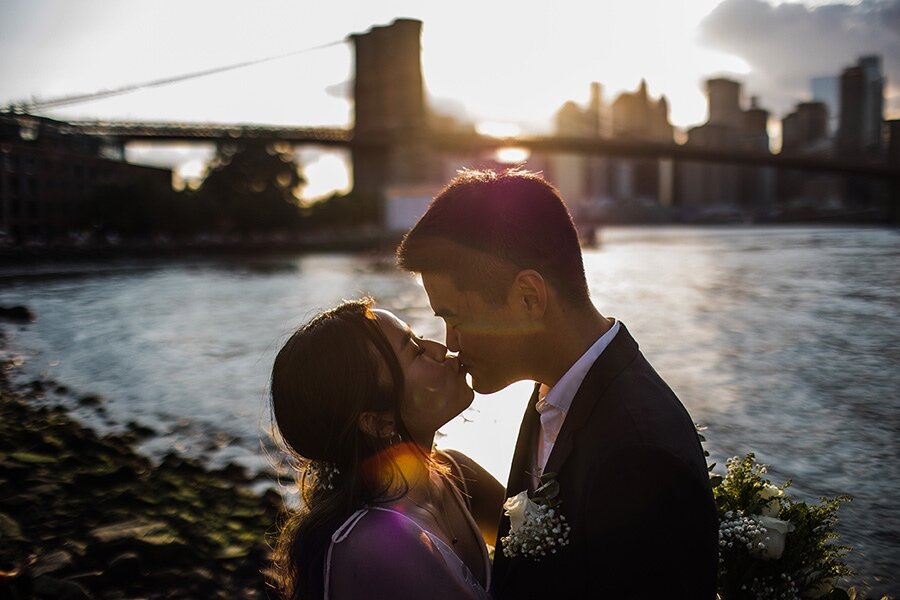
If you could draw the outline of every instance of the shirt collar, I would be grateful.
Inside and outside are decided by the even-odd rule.
[[[547,393],[542,401],[564,412],[568,412],[576,394],[591,367],[597,359],[611,342],[620,329],[620,323],[617,319],[611,328],[597,339],[588,349],[569,369]]]

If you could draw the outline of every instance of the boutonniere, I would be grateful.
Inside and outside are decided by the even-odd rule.
[[[501,539],[504,554],[509,557],[526,557],[539,560],[549,554],[554,554],[569,543],[570,527],[559,510],[559,485],[555,478],[556,473],[546,473],[540,477],[540,484],[530,497],[527,491],[523,491],[516,495],[507,499],[503,506],[505,513],[510,519],[510,533]]]

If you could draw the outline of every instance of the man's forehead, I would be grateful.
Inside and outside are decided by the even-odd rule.
[[[455,314],[460,310],[461,300],[463,293],[456,285],[451,275],[443,272],[429,272],[427,273],[422,273],[422,280],[431,305],[434,312],[440,316]]]

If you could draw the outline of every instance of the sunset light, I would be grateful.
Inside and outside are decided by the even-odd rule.
[[[635,90],[643,78],[654,96],[666,95],[676,140],[707,117],[703,79],[723,75],[744,80],[746,97],[758,96],[763,107],[779,118],[810,95],[809,78],[837,71],[856,56],[885,47],[887,114],[900,114],[900,64],[888,49],[892,39],[877,19],[838,2],[769,3],[764,0],[701,0],[685,3],[658,0],[594,4],[562,0],[551,14],[537,19],[532,4],[462,2],[451,5],[403,2],[386,5],[342,0],[312,13],[273,2],[263,2],[258,10],[246,11],[238,4],[199,1],[180,6],[177,21],[151,1],[131,2],[126,9],[99,2],[57,4],[47,1],[6,5],[0,23],[0,50],[13,43],[28,43],[33,50],[4,66],[0,104],[106,89],[267,57],[283,58],[196,79],[55,109],[58,118],[102,118],[348,126],[353,120],[352,88],[353,54],[347,36],[401,16],[423,20],[421,60],[425,87],[432,111],[471,123],[487,135],[544,134],[551,132],[554,114],[566,101],[587,102],[590,82],[600,82],[605,102],[612,102],[619,93]],[[304,195],[320,196],[345,187],[348,175],[337,175],[334,159],[328,167],[311,164]],[[55,22],[75,25],[54,35],[34,34],[29,26],[45,5],[53,7]],[[190,156],[171,154],[168,159],[182,177],[191,178],[198,169],[182,165],[192,160],[208,160],[208,154],[194,147]],[[779,25],[802,19],[807,22],[797,35]],[[149,32],[168,32],[165,45],[153,45]],[[497,159],[516,163],[524,154],[504,152]],[[145,155],[151,164],[160,164],[157,151]],[[779,147],[779,129],[772,128],[774,149]],[[134,150],[128,156],[140,161],[145,151]],[[82,24],[90,24],[91,36],[81,36]],[[270,9],[281,15],[273,21],[264,16]],[[64,44],[65,51],[54,51],[54,43]],[[241,35],[222,35],[238,27]],[[831,35],[841,27],[850,35]]]
[[[512,147],[510,148],[502,148],[496,152],[496,157],[499,163],[514,164],[524,163],[530,155],[529,149]]]
[[[431,598],[466,600],[635,597],[716,600],[899,597],[900,576],[900,475],[896,468],[900,358],[900,0],[453,0],[332,0],[316,3],[279,0],[0,0],[0,573],[0,598]]]

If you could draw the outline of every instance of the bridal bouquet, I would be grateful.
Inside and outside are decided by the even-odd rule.
[[[795,501],[784,492],[791,482],[776,486],[766,479],[766,466],[756,462],[752,453],[742,458],[734,457],[727,461],[727,471],[724,476],[710,475],[719,514],[719,570],[718,591],[720,600],[763,600],[813,598],[851,598],[854,593],[852,588],[848,592],[835,586],[838,578],[853,573],[842,560],[849,548],[835,543],[837,535],[834,529],[837,520],[836,511],[849,497],[824,498],[817,504]]]

